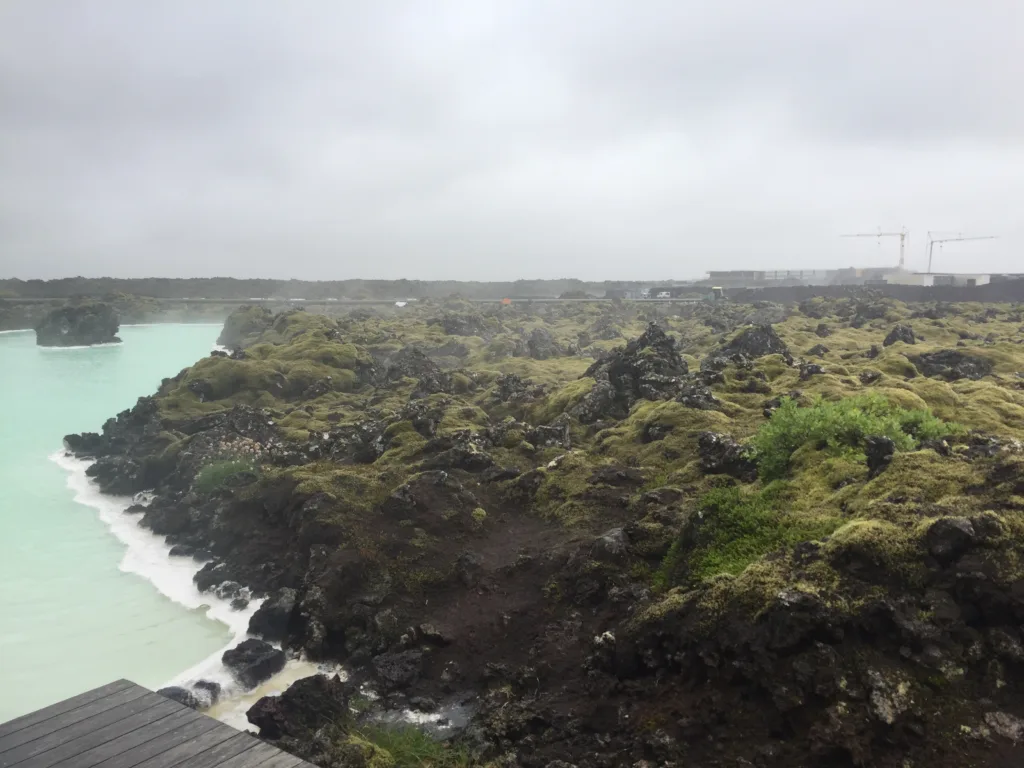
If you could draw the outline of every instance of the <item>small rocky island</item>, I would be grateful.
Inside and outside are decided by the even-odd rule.
[[[49,313],[35,328],[37,345],[55,347],[81,346],[121,342],[117,335],[119,328],[119,317],[116,310],[108,304],[99,301],[85,304],[63,306]]]
[[[262,598],[245,641],[222,657],[240,689],[250,690],[280,669],[288,652],[344,665],[349,679],[313,675],[255,703],[247,714],[264,739],[325,768],[377,767],[602,768],[633,766],[800,768],[1011,766],[1024,762],[1024,307],[1009,304],[905,303],[868,293],[784,304],[730,301],[681,305],[583,302],[482,307],[458,300],[416,303],[397,314],[358,309],[339,316],[242,308],[226,323],[220,350],[178,373],[92,434],[67,436],[69,451],[95,460],[87,472],[107,494],[154,493],[139,523],[168,539],[173,557],[195,559],[197,588],[242,604]],[[216,699],[216,685],[200,679],[166,693],[199,708]]]

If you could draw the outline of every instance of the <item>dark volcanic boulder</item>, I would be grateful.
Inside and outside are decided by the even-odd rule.
[[[445,313],[439,318],[432,318],[427,321],[427,325],[440,325],[446,334],[460,336],[474,336],[487,337],[489,333],[485,319],[477,313]]]
[[[724,356],[741,355],[747,358],[754,359],[768,355],[775,354],[782,355],[788,362],[792,362],[792,356],[787,345],[783,341],[772,326],[768,324],[748,326],[718,351],[714,356]]]
[[[600,420],[617,414],[620,417],[624,417],[623,411],[628,412],[628,406],[624,406],[619,392],[606,380],[598,380],[590,391],[576,404],[569,410],[569,414],[577,418],[582,424],[590,424]]]
[[[719,400],[715,398],[710,388],[706,385],[697,380],[686,380],[681,386],[677,401],[686,407],[701,410],[716,410],[721,404]]]
[[[65,436],[63,441],[65,449],[77,456],[91,456],[96,455],[102,451],[104,447],[104,442],[102,437],[97,433],[87,432],[79,434],[70,434]]]
[[[542,395],[544,391],[543,386],[534,384],[529,380],[525,380],[516,374],[510,373],[500,375],[496,378],[494,393],[496,398],[501,402],[512,403],[522,402],[533,399]]]
[[[551,333],[543,328],[537,328],[532,331],[527,341],[527,349],[530,357],[537,360],[544,360],[560,356],[561,350]]]
[[[751,483],[756,477],[757,470],[756,465],[748,456],[746,449],[728,435],[710,432],[702,432],[698,437],[698,450],[701,460],[702,470],[707,474],[726,474]]]
[[[882,376],[881,372],[873,370],[863,370],[858,376],[859,379],[863,384],[868,385],[878,381]]]
[[[119,328],[119,316],[112,306],[102,303],[91,303],[82,305],[61,307],[49,313],[35,328],[37,344],[41,346],[79,346],[121,342],[117,334]]]
[[[828,353],[831,350],[823,344],[817,344],[808,350],[807,354],[813,356],[821,357]]]
[[[392,355],[387,361],[383,369],[382,382],[385,386],[400,381],[404,378],[414,378],[419,381],[412,396],[415,400],[432,394],[452,392],[451,376],[442,370],[439,365],[417,347],[407,346]]]
[[[813,376],[823,374],[825,373],[825,369],[822,365],[815,363],[805,363],[800,366],[799,376],[802,381],[806,381]]]
[[[288,628],[296,603],[297,596],[295,590],[290,588],[282,588],[277,593],[266,600],[251,617],[248,628],[248,633],[270,641],[282,641],[286,636]]]
[[[309,735],[327,723],[345,720],[349,715],[347,689],[337,675],[331,678],[318,674],[295,682],[279,696],[266,696],[257,701],[246,713],[248,721],[258,727],[260,738],[275,740],[287,736],[298,738]]]
[[[993,368],[992,364],[988,359],[969,355],[957,350],[941,350],[936,352],[908,357],[922,375],[952,381],[966,378],[974,380],[978,380],[991,373]]]
[[[378,677],[386,687],[393,688],[407,687],[417,680],[421,671],[423,659],[423,652],[416,650],[410,650],[401,652],[381,654],[373,659],[373,667]]]
[[[967,551],[975,540],[975,531],[971,521],[967,518],[957,517],[945,517],[937,520],[931,525],[926,534],[925,541],[931,554],[943,564],[947,564],[955,560]]]
[[[147,481],[143,465],[134,459],[123,456],[103,456],[86,469],[86,475],[96,480],[102,492],[113,495],[131,495],[152,485]]]
[[[865,438],[865,450],[870,477],[874,477],[888,467],[896,450],[895,442],[890,438],[885,436],[873,435]]]
[[[250,689],[267,680],[282,669],[285,664],[285,655],[283,651],[275,648],[268,643],[258,639],[247,639],[234,648],[225,652],[222,657],[222,662],[234,675],[246,689]]]
[[[595,387],[573,411],[585,423],[601,418],[624,417],[633,403],[640,399],[656,400],[672,398],[678,394],[682,385],[682,378],[688,374],[688,367],[677,351],[675,343],[657,324],[651,323],[641,336],[630,341],[625,347],[614,350],[591,365],[583,375],[597,380]]]
[[[903,342],[911,345],[916,344],[916,338],[913,330],[911,326],[904,324],[896,324],[885,338],[883,342],[883,346],[887,347],[897,342]]]
[[[826,338],[832,335],[832,330],[827,324],[823,323],[819,323],[815,330],[816,335],[821,338]]]

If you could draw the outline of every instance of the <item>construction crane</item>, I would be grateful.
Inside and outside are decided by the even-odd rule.
[[[933,248],[936,243],[957,242],[966,241],[997,239],[998,236],[968,236],[966,237],[961,234],[945,237],[935,237],[932,232],[927,232],[928,242],[928,273],[932,272],[932,262]]]
[[[877,238],[888,237],[900,237],[900,246],[899,269],[903,270],[905,262],[905,245],[906,241],[909,236],[909,232],[904,228],[897,232],[882,232],[880,227],[878,233],[861,233],[840,235],[843,237],[873,237]]]

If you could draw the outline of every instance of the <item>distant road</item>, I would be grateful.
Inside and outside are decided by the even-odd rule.
[[[259,298],[243,299],[175,298],[160,298],[139,296],[139,298],[153,298],[160,303],[185,305],[194,304],[239,305],[266,304],[304,306],[310,305],[323,306],[393,306],[400,302],[415,303],[417,299],[306,299],[263,299]],[[552,298],[515,298],[508,300],[512,303],[568,303],[611,302],[617,300],[608,298]],[[32,298],[19,297],[3,299],[0,301],[15,304],[25,304],[66,301],[71,297],[48,297]],[[704,300],[697,298],[660,299],[627,299],[623,301],[634,301],[646,303],[698,303]],[[504,303],[505,299],[465,299],[471,303],[488,304]]]

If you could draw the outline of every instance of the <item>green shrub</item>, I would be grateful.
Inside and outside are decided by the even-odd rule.
[[[210,493],[230,486],[230,480],[242,473],[252,473],[258,476],[259,472],[258,466],[253,461],[246,459],[230,459],[211,463],[203,467],[196,476],[194,486],[196,490],[202,493]]]
[[[768,553],[806,541],[819,539],[830,534],[842,524],[842,519],[828,515],[798,514],[785,511],[787,498],[792,492],[786,483],[777,480],[759,491],[749,491],[739,487],[717,488],[703,495],[698,504],[700,519],[695,531],[675,542],[667,555],[655,580],[660,587],[670,587],[678,582],[680,573],[685,570],[691,580],[698,581],[723,573],[738,575],[750,564]]]
[[[358,737],[384,751],[393,759],[395,768],[461,768],[471,764],[468,754],[464,749],[436,739],[421,729],[411,726],[394,725],[390,726],[376,725],[363,728],[358,733]]]
[[[787,398],[749,442],[762,477],[769,480],[781,477],[786,473],[792,453],[807,443],[836,450],[862,449],[865,437],[872,435],[886,435],[895,442],[897,450],[906,451],[916,448],[919,440],[943,437],[960,430],[958,425],[942,421],[927,410],[908,410],[892,403],[880,395],[872,393],[833,401],[818,400],[808,407],[802,408],[794,401]]]

